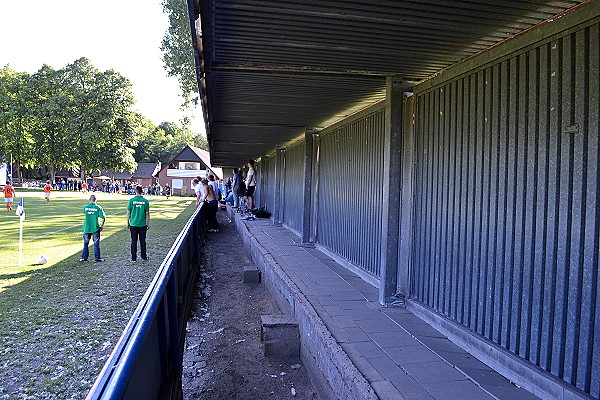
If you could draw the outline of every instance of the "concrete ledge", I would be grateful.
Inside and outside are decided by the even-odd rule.
[[[548,372],[521,358],[482,336],[474,333],[467,328],[434,311],[425,305],[415,300],[409,299],[407,303],[407,309],[439,331],[454,343],[511,381],[542,399],[565,400],[584,400],[593,399],[589,395],[569,385]]]
[[[298,323],[301,347],[301,360],[314,380],[315,387],[323,399],[365,400],[374,400],[378,398],[370,384],[358,370],[341,347],[332,336],[312,306],[298,288],[261,244],[252,235],[248,226],[252,224],[241,220],[228,208],[230,215],[242,237],[247,251],[262,272],[262,281],[269,290],[283,312],[294,315]]]

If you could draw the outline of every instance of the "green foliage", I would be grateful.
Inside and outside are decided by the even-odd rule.
[[[52,180],[55,169],[79,166],[84,170],[112,169],[133,171],[136,167],[133,148],[137,145],[141,123],[140,116],[131,110],[134,100],[129,80],[113,70],[101,72],[92,65],[88,59],[82,57],[58,71],[46,64],[32,75],[15,72],[7,66],[0,71],[0,154],[5,159],[10,153],[19,166],[34,167],[50,166]]]
[[[206,137],[191,131],[185,120],[182,127],[173,122],[163,122],[157,127],[148,119],[132,110],[135,101],[129,80],[114,70],[98,71],[87,58],[81,58],[57,71],[45,64],[33,75],[14,71],[7,66],[0,70],[0,161],[5,162],[12,156],[18,167],[49,167],[51,180],[58,168],[79,167],[82,175],[95,170],[134,170],[139,162],[167,162],[187,144],[193,145],[207,149]]]
[[[136,162],[152,162],[161,161],[162,164],[168,163],[172,158],[188,144],[208,150],[207,140],[203,135],[194,133],[190,130],[188,126],[179,127],[176,123],[170,122],[163,122],[152,130],[146,131],[146,135],[139,142],[135,150]]]
[[[169,26],[162,41],[161,48],[163,55],[164,66],[168,76],[177,78],[179,82],[182,94],[183,102],[182,107],[188,107],[192,104],[197,105],[199,96],[193,49],[191,38],[187,4],[187,0],[162,0],[163,10],[169,17]]]
[[[33,126],[32,109],[34,98],[32,91],[31,78],[29,74],[17,72],[6,66],[0,70],[0,161],[8,162],[12,153],[15,162],[19,165],[30,166],[34,165],[34,146],[32,130]]]
[[[74,138],[66,132],[70,117],[73,109],[68,91],[62,89],[62,85],[64,78],[64,72],[55,70],[45,65],[31,77],[31,87],[35,100],[32,105],[31,111],[33,115],[33,126],[31,130],[33,139],[35,159],[39,165],[49,165],[53,175],[57,167],[69,166],[71,161]]]

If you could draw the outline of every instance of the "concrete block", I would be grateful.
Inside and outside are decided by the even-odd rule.
[[[243,282],[246,283],[259,283],[261,279],[261,275],[259,270],[255,267],[251,266],[244,266],[243,269]]]
[[[261,315],[261,339],[264,344],[264,351],[266,356],[279,357],[298,357],[300,352],[300,337],[298,324],[293,316],[285,315]]]

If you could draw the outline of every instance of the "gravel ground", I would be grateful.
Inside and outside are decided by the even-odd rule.
[[[185,400],[202,399],[319,399],[299,358],[276,359],[265,357],[260,339],[260,315],[281,313],[263,285],[242,283],[242,267],[253,264],[245,254],[242,241],[235,228],[224,211],[219,211],[218,216],[222,232],[212,234],[206,245],[205,252],[207,261],[198,284],[197,296],[188,325],[184,359],[183,382]]]

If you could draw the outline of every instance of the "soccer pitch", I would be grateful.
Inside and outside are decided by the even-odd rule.
[[[101,234],[101,251],[104,262],[79,262],[83,242],[81,231],[84,216],[83,208],[89,201],[90,194],[57,191],[52,193],[50,202],[46,203],[42,190],[28,190],[16,188],[16,201],[23,195],[26,214],[23,233],[23,265],[19,266],[18,259],[19,217],[15,216],[16,203],[12,212],[0,211],[0,348],[0,398],[30,398],[50,400],[79,399],[84,398],[127,322],[182,228],[196,209],[194,198],[149,196],[151,220],[148,235],[148,249],[149,261],[128,262],[130,238],[126,225],[125,209],[130,196],[95,193],[107,216],[105,228]],[[36,261],[42,253],[49,260],[45,265],[37,265]],[[93,255],[93,244],[89,250]]]
[[[0,292],[9,287],[25,279],[31,273],[48,268],[62,262],[78,262],[83,243],[81,231],[83,220],[83,206],[89,203],[89,193],[62,191],[52,191],[50,203],[45,201],[43,191],[39,189],[17,189],[13,211],[9,212],[4,208],[0,210],[0,285]],[[108,263],[118,252],[118,256],[128,255],[129,243],[111,243],[111,236],[126,229],[125,209],[131,195],[111,194],[96,192],[97,204],[102,206],[107,217],[105,227],[101,235],[101,245],[102,255]],[[162,225],[176,217],[193,202],[190,198],[172,197],[168,200],[161,196],[147,196],[151,203],[151,221],[148,240],[150,242]],[[14,214],[21,196],[23,200],[26,217],[23,223],[23,263],[19,266],[19,217]],[[37,260],[43,254],[49,261],[43,265],[37,265]],[[90,240],[90,252],[93,256],[93,244]]]

